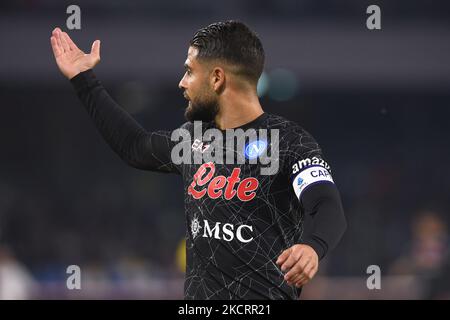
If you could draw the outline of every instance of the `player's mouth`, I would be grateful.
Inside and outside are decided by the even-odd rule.
[[[184,92],[183,95],[184,97],[188,102],[187,108],[189,109],[192,108],[191,100],[190,99],[186,92]]]

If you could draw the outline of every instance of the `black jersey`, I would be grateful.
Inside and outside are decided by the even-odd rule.
[[[286,283],[283,273],[275,263],[282,251],[298,243],[307,244],[314,248],[320,259],[337,242],[342,233],[336,218],[340,213],[340,200],[334,213],[321,215],[321,221],[330,220],[310,232],[304,232],[303,223],[307,215],[318,215],[318,207],[322,200],[315,201],[311,208],[307,208],[308,194],[319,193],[327,188],[335,188],[329,165],[325,161],[319,146],[312,136],[296,123],[275,115],[264,113],[256,119],[239,128],[241,132],[256,131],[256,137],[245,137],[243,146],[229,141],[225,131],[218,130],[214,122],[201,123],[200,132],[191,121],[181,126],[182,134],[174,130],[148,132],[116,104],[96,78],[93,72],[89,70],[78,75],[71,80],[79,96],[104,138],[118,155],[129,164],[140,169],[178,174],[183,178],[186,226],[187,268],[185,282],[185,299],[298,299],[301,290]],[[193,161],[196,155],[208,153],[215,156],[220,150],[224,161]],[[212,129],[223,134],[223,138],[205,139],[206,135]],[[257,160],[264,155],[275,155],[269,165]],[[182,150],[184,158],[192,161],[175,161],[174,157],[181,154],[175,148]],[[261,174],[270,164],[273,169],[270,173]],[[263,138],[261,132],[267,133]],[[224,159],[231,153],[231,157]]]

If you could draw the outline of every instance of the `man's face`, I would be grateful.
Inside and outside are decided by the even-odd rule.
[[[188,121],[193,121],[198,120],[208,122],[213,120],[217,114],[219,109],[218,102],[218,98],[216,93],[212,88],[210,81],[211,72],[206,62],[200,61],[197,59],[198,49],[193,47],[189,47],[187,58],[184,65],[186,70],[184,75],[179,84],[179,88],[184,90],[184,96],[189,102],[185,112],[185,116]]]

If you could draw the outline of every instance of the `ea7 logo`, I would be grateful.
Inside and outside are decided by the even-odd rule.
[[[204,153],[210,146],[211,145],[206,145],[201,141],[198,139],[196,139],[192,145],[192,150],[202,152],[200,153]]]

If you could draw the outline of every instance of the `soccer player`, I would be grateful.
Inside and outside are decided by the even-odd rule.
[[[207,141],[194,140],[195,123],[201,120],[202,130],[216,129],[223,133],[238,129],[277,130],[278,135],[247,142],[243,151],[236,146],[232,151],[245,157],[244,163],[224,161],[192,163],[174,161],[172,152],[179,141],[171,139],[173,131],[146,131],[111,98],[92,70],[100,60],[100,40],[94,41],[90,54],[86,54],[78,48],[66,33],[57,28],[52,31],[51,42],[56,62],[60,70],[70,81],[91,118],[103,137],[110,146],[127,164],[140,169],[178,174],[183,177],[185,206],[187,265],[184,293],[186,299],[298,299],[302,288],[317,272],[320,260],[336,246],[346,229],[346,222],[339,194],[321,150],[314,138],[296,123],[263,111],[257,95],[257,82],[263,70],[265,56],[262,44],[254,32],[241,22],[227,21],[212,24],[197,31],[190,42],[185,63],[185,73],[179,84],[188,102],[185,114],[188,121],[180,127],[191,135],[188,152],[194,155],[215,148],[214,152],[225,151]],[[258,159],[263,149],[279,155],[274,160],[277,170],[269,174],[262,175],[262,163],[250,163],[250,159]],[[305,220],[311,226],[305,230]]]

